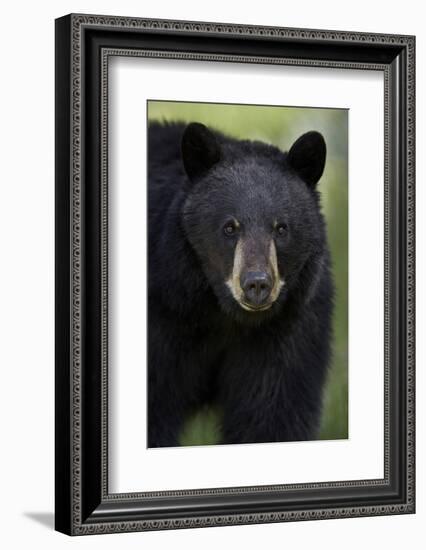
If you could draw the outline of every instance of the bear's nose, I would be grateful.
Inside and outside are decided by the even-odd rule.
[[[244,293],[245,301],[250,305],[256,307],[264,305],[270,294],[272,289],[272,278],[265,272],[248,272],[241,278],[241,287]]]

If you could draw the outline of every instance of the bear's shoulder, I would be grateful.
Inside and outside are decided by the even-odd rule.
[[[180,122],[150,122],[148,126],[148,140],[149,160],[151,165],[154,162],[163,161],[163,159],[169,162],[175,160],[179,160],[181,157],[181,149],[180,145],[182,136],[185,128],[185,124]]]

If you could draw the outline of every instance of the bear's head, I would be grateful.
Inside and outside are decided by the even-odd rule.
[[[198,123],[191,123],[185,129],[182,139],[182,158],[188,181],[183,213],[183,225],[188,239],[199,259],[201,267],[223,310],[241,321],[263,321],[281,310],[292,295],[303,295],[306,300],[311,296],[323,264],[326,247],[324,222],[320,209],[316,185],[324,170],[326,151],[325,141],[320,133],[312,131],[300,136],[287,153],[261,142],[232,140]]]

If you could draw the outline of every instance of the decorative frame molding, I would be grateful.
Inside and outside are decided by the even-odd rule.
[[[414,265],[415,45],[415,37],[313,30],[85,15],[70,15],[56,20],[56,386],[56,529],[72,535],[269,522],[410,513],[414,513],[414,383]],[[108,154],[107,150],[108,98],[108,58],[116,55],[158,58],[279,64],[383,71],[385,82],[385,320],[385,404],[384,479],[371,480],[147,493],[109,494],[107,470],[107,419],[108,385],[107,373],[108,267]],[[188,507],[172,508],[176,498],[188,500]],[[350,497],[353,505],[341,504]]]

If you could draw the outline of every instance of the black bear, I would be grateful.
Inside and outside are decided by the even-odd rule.
[[[214,403],[222,412],[222,443],[278,442],[316,439],[319,426],[322,396],[330,353],[333,288],[325,226],[316,185],[323,172],[327,146],[321,133],[312,131],[300,136],[287,153],[263,142],[232,139],[199,123],[150,123],[148,131],[148,198],[149,208],[148,271],[148,447],[177,446],[185,418],[205,403]]]

